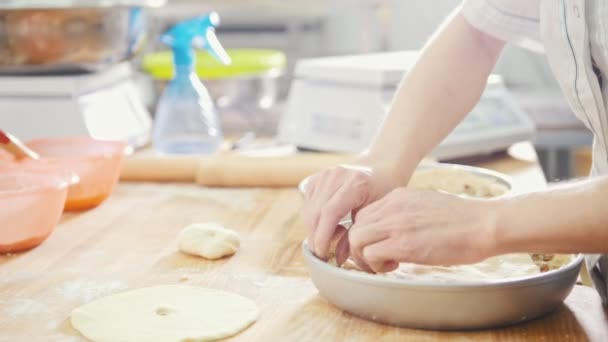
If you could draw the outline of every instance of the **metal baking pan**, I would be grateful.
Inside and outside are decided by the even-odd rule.
[[[561,304],[571,291],[577,280],[584,257],[577,254],[570,263],[558,269],[529,276],[491,281],[449,282],[436,282],[425,280],[398,279],[343,269],[318,259],[309,249],[306,240],[302,245],[303,254],[312,280],[321,295],[340,309],[365,319],[402,327],[439,330],[468,330],[501,327],[534,319],[549,313]],[[481,168],[450,164],[431,164],[419,167],[419,169],[437,168],[467,171],[479,176],[491,178],[513,190],[513,185],[508,176]],[[299,185],[300,192],[305,193],[307,179]]]
[[[505,186],[507,188],[507,192],[503,196],[509,195],[516,190],[511,180],[508,176],[501,173],[486,169],[477,167],[456,164],[442,163],[429,163],[419,165],[416,170],[422,171],[432,169],[451,170],[464,171],[480,177],[487,178]],[[299,183],[298,188],[301,194],[304,195],[310,177],[308,177]],[[350,214],[341,220],[341,224],[343,225],[351,221]]]
[[[509,176],[501,173],[486,169],[477,167],[456,164],[442,163],[431,163],[427,164],[422,164],[416,168],[419,171],[433,169],[449,170],[464,171],[480,177],[487,178],[495,181],[500,184],[504,185],[508,189],[507,194],[511,193],[515,189],[514,185]],[[305,178],[299,185],[298,188],[303,195],[305,193],[309,178]]]
[[[520,278],[512,278],[490,282],[438,282],[397,279],[343,269],[325,262],[313,255],[305,240],[302,245],[303,255],[309,270],[310,277],[322,296],[340,309],[362,318],[400,327],[441,330],[468,330],[501,327],[534,319],[549,313],[559,306],[571,291],[577,280],[583,260],[583,255],[578,255],[568,264],[559,269]]]

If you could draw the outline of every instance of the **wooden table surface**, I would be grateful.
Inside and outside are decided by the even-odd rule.
[[[300,251],[300,244],[306,233],[298,217],[302,199],[296,189],[209,189],[187,184],[120,184],[111,198],[96,209],[81,213],[64,215],[62,222],[48,240],[38,248],[22,254],[0,257],[0,341],[79,341],[83,340],[71,326],[68,317],[72,309],[96,298],[123,290],[158,284],[192,284],[233,291],[253,299],[259,306],[261,314],[257,322],[232,340],[239,341],[389,341],[393,340],[434,341],[450,340],[465,341],[608,341],[608,318],[594,289],[577,286],[565,303],[553,314],[532,322],[508,328],[473,332],[439,332],[402,329],[365,321],[342,312],[321,298],[309,278]],[[188,223],[217,220],[238,231],[242,238],[242,246],[234,257],[212,262],[182,254],[176,251],[176,234]],[[542,188],[543,178],[528,144],[512,151],[522,159],[516,160],[505,155],[483,162],[484,166],[510,173],[518,184]]]

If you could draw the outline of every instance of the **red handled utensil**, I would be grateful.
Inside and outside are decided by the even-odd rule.
[[[26,158],[37,160],[39,159],[39,155],[33,151],[24,144],[18,139],[12,135],[0,129],[0,147],[7,151],[16,157],[17,159]]]

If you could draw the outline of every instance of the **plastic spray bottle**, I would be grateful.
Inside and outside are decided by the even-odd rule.
[[[224,64],[229,64],[231,59],[219,42],[215,34],[215,28],[219,23],[219,17],[217,13],[213,12],[206,15],[178,23],[162,35],[161,41],[173,49],[174,77],[168,84],[160,98],[155,116],[155,122],[153,136],[155,149],[161,153],[174,154],[208,154],[217,151],[221,145],[223,137],[217,113],[213,101],[197,75],[195,69],[196,62],[194,48],[196,47],[205,49]]]

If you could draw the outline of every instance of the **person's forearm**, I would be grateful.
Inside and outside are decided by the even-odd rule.
[[[406,74],[394,98],[390,109],[366,156],[371,160],[384,163],[402,177],[401,181],[406,181],[413,169],[464,117],[478,101],[485,87],[487,79],[505,43],[479,31],[471,26],[457,10],[437,32],[422,51],[415,66]]]
[[[608,252],[608,177],[604,177],[560,185],[545,191],[518,196],[509,199],[497,200],[492,220],[494,229],[493,239],[497,253],[524,252],[555,253],[604,253]]]

